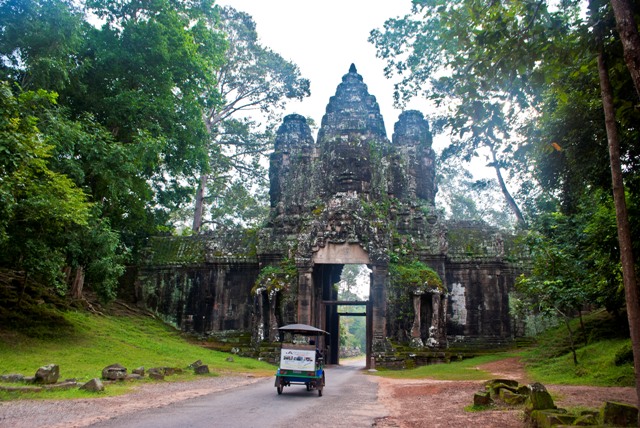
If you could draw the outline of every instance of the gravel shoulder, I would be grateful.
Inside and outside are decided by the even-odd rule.
[[[69,428],[84,427],[118,416],[136,412],[145,409],[162,407],[185,400],[257,382],[263,378],[257,378],[250,375],[226,375],[218,377],[208,377],[201,380],[186,382],[145,383],[135,387],[133,392],[124,395],[112,397],[99,397],[91,399],[65,400],[21,400],[6,402],[0,402],[0,428],[31,428],[42,427]]]

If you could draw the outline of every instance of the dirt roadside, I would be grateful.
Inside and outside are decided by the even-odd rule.
[[[468,412],[463,409],[473,403],[473,394],[483,388],[483,381],[442,381],[426,379],[418,380],[400,380],[377,377],[379,386],[378,399],[388,410],[390,416],[377,422],[376,427],[383,428],[415,428],[419,427],[440,428],[466,428],[471,426],[508,428],[524,427],[522,409],[500,409],[477,412]],[[571,407],[580,406],[594,408],[598,408],[607,400],[636,404],[635,388],[545,385],[554,398],[558,407]],[[477,368],[493,374],[495,378],[506,378],[516,380],[524,385],[531,381],[527,378],[522,364],[516,357],[481,365]]]

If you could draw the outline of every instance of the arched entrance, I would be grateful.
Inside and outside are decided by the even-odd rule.
[[[327,363],[334,364],[339,362],[340,316],[339,306],[363,306],[367,309],[363,312],[358,311],[357,315],[366,317],[366,363],[368,368],[372,353],[375,327],[382,331],[378,333],[384,335],[384,277],[381,277],[381,271],[386,277],[386,269],[376,269],[371,263],[368,255],[359,244],[339,243],[328,243],[314,253],[311,266],[299,269],[299,290],[298,313],[301,322],[318,326],[331,333],[324,345],[327,352]],[[343,267],[348,264],[366,264],[371,270],[369,300],[365,301],[340,301],[334,285],[339,282]]]

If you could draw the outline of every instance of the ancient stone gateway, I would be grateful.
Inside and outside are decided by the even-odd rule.
[[[408,358],[397,350],[404,345],[424,364],[436,352],[455,346],[491,345],[510,341],[517,334],[509,314],[509,294],[519,269],[511,238],[484,224],[442,221],[435,209],[436,181],[435,155],[428,123],[419,111],[402,112],[389,142],[378,104],[353,64],[328,103],[316,140],[303,116],[293,114],[285,117],[277,133],[270,164],[270,213],[267,223],[259,230],[181,238],[154,238],[148,262],[139,273],[136,290],[138,301],[182,329],[219,337],[245,333],[253,338],[253,345],[278,340],[278,326],[296,322],[315,325],[333,333],[328,344],[330,362],[337,362],[339,316],[335,286],[345,264],[366,264],[371,270],[370,295],[367,305],[367,355],[391,366]]]

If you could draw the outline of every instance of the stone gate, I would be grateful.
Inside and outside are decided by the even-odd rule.
[[[328,103],[316,140],[304,117],[295,114],[285,117],[277,133],[270,161],[270,214],[265,226],[256,231],[244,230],[185,238],[159,237],[153,239],[147,264],[141,268],[136,289],[138,302],[182,329],[216,336],[235,333],[250,335],[254,344],[279,340],[277,327],[290,323],[312,324],[333,333],[326,344],[331,361],[337,362],[339,318],[336,285],[345,264],[366,264],[371,270],[370,295],[367,304],[367,354],[383,360],[398,343],[411,346],[414,351],[445,349],[452,346],[489,346],[510,341],[518,334],[509,314],[509,294],[519,270],[518,257],[512,238],[483,223],[444,222],[435,210],[436,168],[430,126],[418,110],[401,113],[390,142],[376,101],[353,64]],[[394,282],[389,270],[407,261],[420,262],[431,268],[440,280],[410,285]],[[294,276],[274,286],[255,281],[267,266],[279,266],[286,262],[293,268]]]

